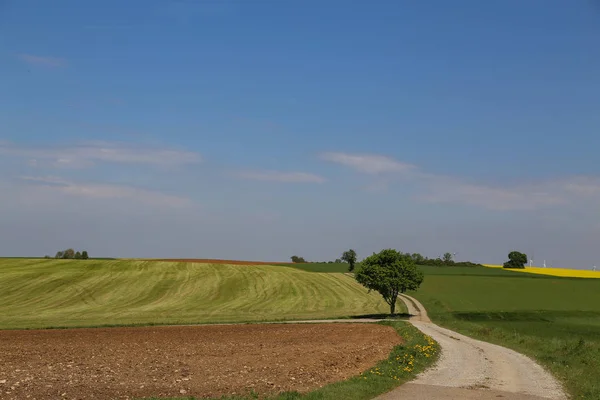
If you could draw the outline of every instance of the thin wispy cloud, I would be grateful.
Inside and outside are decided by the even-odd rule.
[[[405,173],[415,170],[415,166],[411,164],[401,162],[387,156],[374,154],[354,154],[339,152],[327,152],[320,155],[320,159],[330,162],[336,163],[353,169],[360,172],[370,174],[393,173]]]
[[[525,185],[493,185],[471,182],[463,178],[429,173],[413,165],[401,162],[387,156],[371,154],[323,153],[321,158],[347,167],[362,173],[373,174],[378,174],[378,178],[365,188],[370,191],[382,191],[392,184],[392,177],[398,176],[405,180],[409,180],[415,189],[414,198],[419,201],[434,203],[446,203],[476,206],[482,208],[499,211],[520,210],[532,210],[546,207],[570,205],[591,198],[600,198],[600,179],[591,177],[573,177],[542,182]],[[381,180],[379,175],[385,173],[387,179]]]
[[[301,172],[292,172],[270,171],[243,171],[237,174],[238,177],[243,179],[261,181],[267,181],[285,183],[322,183],[327,182],[325,178],[314,174]]]
[[[592,195],[596,195],[600,194],[600,178],[582,177],[574,177],[569,180],[561,182],[559,186],[564,190],[573,194],[584,196]]]
[[[199,153],[182,150],[152,147],[112,142],[88,142],[78,145],[55,147],[47,146],[43,147],[21,146],[0,143],[0,155],[24,158],[28,160],[29,165],[42,165],[60,168],[84,168],[92,166],[97,163],[142,164],[164,167],[171,167],[198,163],[203,161]]]
[[[547,206],[563,205],[569,203],[569,198],[562,193],[552,193],[544,187],[496,187],[467,183],[455,179],[438,177],[432,183],[427,183],[423,190],[427,194],[419,194],[415,198],[432,203],[449,203],[470,205],[497,211],[522,210],[532,210]]]
[[[69,64],[66,59],[62,58],[47,56],[41,56],[29,54],[19,54],[18,58],[30,65],[47,67],[56,68],[61,67],[65,67]]]
[[[22,176],[21,179],[31,184],[49,191],[66,195],[95,199],[127,199],[144,204],[161,207],[173,207],[177,208],[191,206],[193,203],[189,198],[167,194],[156,191],[124,185],[117,185],[101,183],[77,183],[64,178],[51,176],[43,177]]]

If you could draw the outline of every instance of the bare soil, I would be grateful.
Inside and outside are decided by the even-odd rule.
[[[401,339],[392,327],[370,324],[290,324],[116,328],[14,331],[0,331],[0,399],[121,399],[180,396],[213,397],[229,394],[245,394],[253,390],[257,393],[266,394],[293,390],[304,392],[356,375],[386,358],[394,346],[401,343]]]

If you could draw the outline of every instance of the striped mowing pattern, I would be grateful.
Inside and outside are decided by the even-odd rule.
[[[141,324],[181,324],[192,323],[324,318],[387,312],[388,308],[378,294],[370,293],[350,277],[340,273],[315,273],[279,266],[245,266],[133,260],[78,260],[0,259],[0,329]]]

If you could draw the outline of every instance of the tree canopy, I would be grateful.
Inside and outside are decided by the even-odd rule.
[[[295,256],[291,256],[291,261],[294,263],[306,263],[305,259],[302,257],[301,257],[294,255]]]
[[[341,257],[341,260],[349,264],[348,270],[351,272],[354,270],[357,258],[357,254],[356,254],[355,250],[351,249],[349,250],[344,252]]]
[[[509,261],[505,262],[503,266],[504,268],[523,269],[524,269],[528,259],[526,254],[517,251],[513,251],[508,254]]]
[[[384,299],[390,306],[390,314],[394,315],[397,298],[400,293],[404,293],[408,290],[415,290],[419,288],[424,278],[423,272],[418,269],[410,255],[401,253],[393,249],[385,249],[378,253],[371,255],[363,260],[359,269],[356,273],[355,277],[358,282],[370,290],[374,290],[381,294]]]
[[[89,257],[87,251],[83,250],[85,251],[79,252],[80,251],[75,252],[75,250],[71,248],[63,251],[58,251],[55,256],[55,258],[60,259],[88,259]]]
[[[63,254],[63,258],[68,259],[74,259],[75,255],[75,253],[74,249],[70,248],[71,249],[64,250]]]

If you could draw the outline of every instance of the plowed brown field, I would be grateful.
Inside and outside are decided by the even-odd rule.
[[[15,331],[0,331],[0,399],[124,399],[156,396],[161,397],[179,396],[216,397],[226,394],[244,394],[252,390],[261,394],[292,390],[303,392],[356,375],[384,359],[401,339],[392,327],[370,324],[291,324],[200,326]]]

